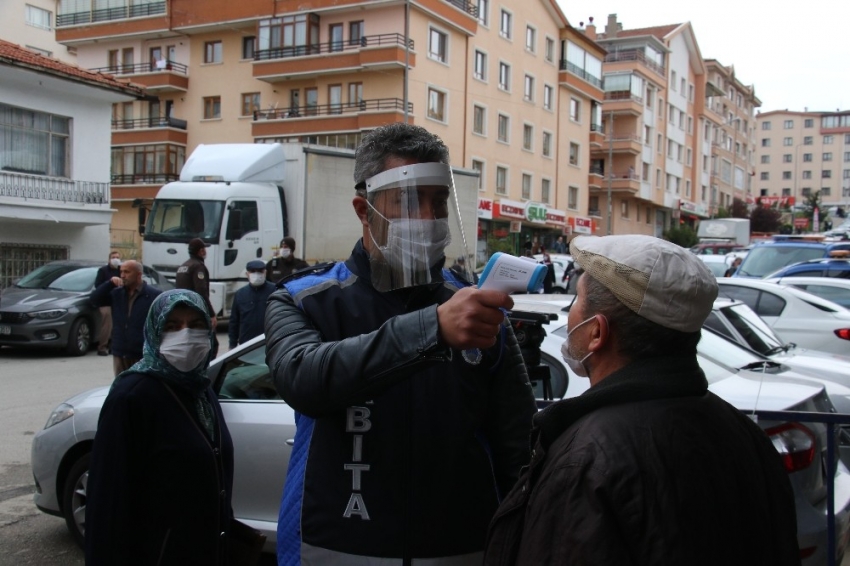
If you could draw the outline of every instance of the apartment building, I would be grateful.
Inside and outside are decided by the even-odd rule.
[[[478,244],[479,258],[487,257],[493,239],[511,244],[516,252],[527,238],[548,242],[572,228],[589,232],[586,185],[590,164],[588,146],[595,108],[602,102],[601,59],[605,51],[570,26],[554,0],[474,0],[417,0],[408,4],[385,0],[313,1],[290,7],[265,0],[193,2],[189,0],[113,0],[108,9],[98,9],[91,0],[59,0],[56,40],[77,50],[79,64],[145,85],[154,100],[116,105],[113,114],[112,188],[116,225],[135,231],[138,206],[145,206],[163,183],[176,179],[186,157],[199,143],[240,142],[299,142],[354,149],[365,132],[383,123],[408,120],[440,135],[450,148],[453,165],[480,171]]]
[[[777,110],[761,113],[756,117],[757,159],[754,186],[757,198],[767,199],[771,203],[779,201],[781,205],[801,205],[810,194],[819,191],[824,208],[840,206],[846,210],[850,204],[850,111],[822,112]]]
[[[54,33],[55,20],[56,0],[2,0],[0,4],[0,39],[16,44],[26,49],[44,56],[54,58],[66,63],[72,64],[76,62],[76,54],[73,47],[67,47],[57,42]]]

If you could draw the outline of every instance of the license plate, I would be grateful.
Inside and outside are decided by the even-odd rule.
[[[11,333],[11,326],[5,325],[0,325],[0,335],[10,335]]]

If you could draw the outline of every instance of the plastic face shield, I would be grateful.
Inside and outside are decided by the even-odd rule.
[[[451,169],[449,165],[441,163],[417,163],[387,170],[366,180],[367,201],[370,207],[369,216],[371,247],[370,255],[372,283],[377,290],[384,292],[402,288],[418,286],[443,281],[441,270],[445,261],[445,251],[451,241],[450,218],[459,219],[458,208]]]

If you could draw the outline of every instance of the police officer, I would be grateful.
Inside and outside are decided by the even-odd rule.
[[[295,271],[309,267],[307,262],[294,256],[296,244],[294,238],[287,236],[281,240],[279,249],[276,255],[267,263],[266,270],[266,279],[275,284]]]
[[[275,285],[266,280],[266,264],[260,260],[252,260],[247,263],[246,268],[250,285],[240,288],[235,295],[228,325],[229,339],[229,345],[231,349],[263,333],[264,329],[264,320],[266,303],[270,294],[275,290]]]
[[[204,263],[206,255],[206,243],[200,238],[193,238],[188,245],[189,259],[178,268],[175,283],[176,288],[192,290],[198,293],[203,299],[210,315],[213,329],[215,329],[217,322],[216,313],[211,304],[209,297],[209,272]],[[216,337],[213,355],[215,357],[218,351],[218,341]]]

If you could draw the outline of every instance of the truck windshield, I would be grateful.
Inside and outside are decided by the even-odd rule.
[[[156,199],[153,204],[145,230],[144,239],[150,241],[188,242],[193,238],[199,237],[208,242],[218,242],[224,206],[224,201],[178,200]]]
[[[819,246],[765,245],[754,247],[747,255],[739,269],[739,275],[751,277],[764,277],[786,266],[800,262],[824,257],[826,248]]]

